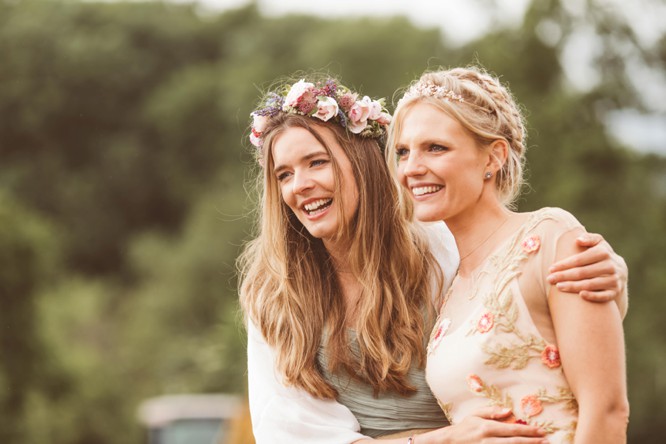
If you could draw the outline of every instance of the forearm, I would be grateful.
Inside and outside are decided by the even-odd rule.
[[[611,403],[604,407],[595,403],[586,409],[581,408],[579,414],[579,419],[576,432],[574,444],[583,444],[601,442],[605,444],[619,444],[626,443],[626,438],[629,410],[628,403],[626,399]]]

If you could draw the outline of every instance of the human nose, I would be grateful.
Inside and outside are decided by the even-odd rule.
[[[314,182],[310,176],[307,172],[298,172],[298,171],[294,173],[294,177],[292,182],[293,188],[293,192],[296,194],[302,194],[313,187]]]
[[[419,176],[425,174],[426,168],[422,161],[421,156],[412,149],[403,160],[403,174],[410,177]]]

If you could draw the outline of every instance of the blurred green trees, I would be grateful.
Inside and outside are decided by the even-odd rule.
[[[450,47],[435,30],[419,30],[403,19],[329,21],[305,16],[265,18],[252,6],[216,15],[199,13],[194,6],[152,2],[107,4],[0,0],[0,391],[0,442],[73,444],[142,442],[134,411],[141,399],[165,393],[245,390],[244,338],[237,307],[235,257],[254,227],[245,185],[254,168],[244,138],[249,114],[261,89],[277,77],[312,68],[326,68],[369,95],[389,97],[428,66],[480,63],[503,77],[528,111],[530,191],[520,203],[523,210],[551,204],[570,209],[591,230],[603,233],[627,260],[631,271],[631,310],[626,322],[632,419],[629,442],[657,443],[666,431],[666,425],[656,419],[666,416],[666,328],[659,318],[666,309],[666,255],[666,158],[655,155],[642,155],[620,146],[608,137],[602,121],[606,112],[625,107],[640,107],[623,66],[610,50],[600,60],[604,78],[592,91],[576,93],[566,87],[560,62],[564,39],[545,43],[538,31],[544,20],[558,24],[564,36],[570,31],[567,10],[559,1],[535,2],[519,30],[499,30],[461,48]],[[627,25],[599,12],[592,20],[604,42],[625,41],[639,49]],[[666,39],[662,39],[660,52],[643,54],[645,64],[664,69]]]

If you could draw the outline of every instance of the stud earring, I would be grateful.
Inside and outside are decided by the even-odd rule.
[[[493,174],[491,173],[493,172],[486,172],[484,175],[484,179],[487,180],[491,178]]]

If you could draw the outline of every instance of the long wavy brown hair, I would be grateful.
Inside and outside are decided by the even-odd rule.
[[[330,372],[342,371],[371,385],[377,393],[391,390],[405,395],[415,392],[407,377],[411,364],[423,366],[425,362],[424,338],[433,321],[433,296],[441,293],[442,273],[430,251],[424,233],[402,217],[398,205],[398,190],[391,178],[377,140],[351,134],[339,125],[315,121],[311,118],[292,114],[282,114],[273,118],[264,132],[263,168],[258,181],[260,200],[257,236],[247,244],[239,262],[241,276],[240,299],[243,310],[276,352],[276,365],[286,384],[300,387],[318,398],[336,398],[337,392],[323,377],[317,358],[320,347],[325,347]],[[340,185],[343,180],[339,166],[321,134],[330,132],[350,160],[358,192],[358,209],[346,219],[341,212],[338,220],[351,220],[339,228],[338,238],[345,242],[348,265],[362,286],[362,293],[353,309],[354,319],[350,322],[332,261],[321,240],[311,236],[283,200],[273,169],[272,146],[277,136],[290,128],[305,128],[323,145],[331,157],[336,180],[334,199],[340,200]],[[361,356],[355,357],[349,347],[348,325],[355,330]],[[327,342],[323,340],[325,330],[329,333]]]

